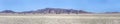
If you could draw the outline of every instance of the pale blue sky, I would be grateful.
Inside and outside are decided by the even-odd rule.
[[[116,12],[116,11],[120,12],[120,0],[0,0],[0,11],[4,10],[8,10],[21,11],[27,11],[39,9],[48,8],[64,8],[62,9],[66,8],[64,9],[70,9],[83,10],[91,12],[106,12],[107,11],[112,12]]]

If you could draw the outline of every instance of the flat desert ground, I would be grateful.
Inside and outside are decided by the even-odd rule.
[[[13,14],[9,15],[5,14],[7,15],[3,14],[5,15],[0,15],[0,24],[120,24],[120,14],[46,14],[34,15],[30,14],[26,15],[21,15]]]

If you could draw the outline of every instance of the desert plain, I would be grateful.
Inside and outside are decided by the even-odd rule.
[[[0,24],[120,24],[120,14],[0,14]]]

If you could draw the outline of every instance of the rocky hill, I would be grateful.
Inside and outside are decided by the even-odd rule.
[[[35,11],[26,11],[21,13],[36,13],[49,14],[75,14],[86,13],[90,13],[82,10],[76,10],[70,9],[66,9],[54,8],[46,8],[44,9],[39,9]]]
[[[33,13],[46,14],[78,14],[85,13],[89,13],[91,12],[87,12],[82,10],[78,10],[70,9],[66,9],[54,8],[47,8],[43,9],[39,9],[34,11],[27,11],[19,12],[15,12],[11,10],[5,10],[0,12],[1,13]]]

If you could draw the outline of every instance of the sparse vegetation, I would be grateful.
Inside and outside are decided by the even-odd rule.
[[[84,15],[28,15],[30,16],[25,15],[19,16],[21,15],[15,16],[16,15],[10,16],[11,15],[7,16],[0,16],[0,24],[120,24],[119,21],[120,23],[120,15],[118,14],[119,15],[114,14],[116,15],[110,14],[97,14],[99,15],[95,14],[89,14],[91,15],[87,14],[82,14]]]
[[[11,10],[5,10],[0,12],[2,13],[6,13],[4,14],[0,14],[0,24],[120,24],[119,21],[120,23],[120,14],[87,14],[90,13],[92,12],[88,12],[83,10],[77,10],[69,9],[65,9],[51,8],[47,8],[45,9],[40,9],[33,11],[29,11],[19,12],[15,12]],[[112,13],[120,13],[118,12],[109,12]],[[86,13],[86,14],[82,14],[82,13]]]

